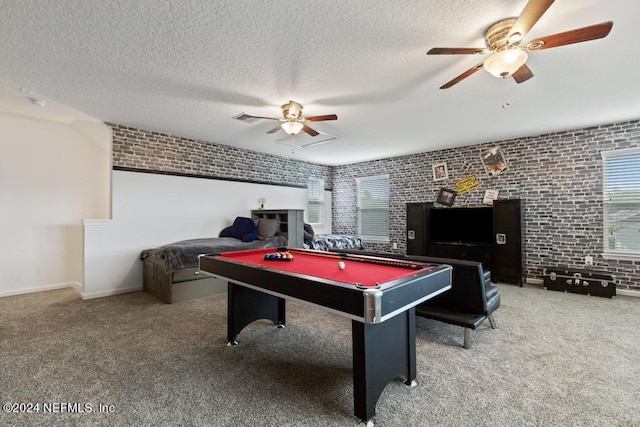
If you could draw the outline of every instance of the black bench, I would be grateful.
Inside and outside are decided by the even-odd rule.
[[[471,341],[471,331],[476,329],[488,318],[492,328],[496,330],[496,324],[492,314],[500,305],[500,296],[497,287],[491,284],[491,272],[484,270],[481,262],[445,258],[421,256],[406,256],[362,250],[342,249],[332,249],[332,252],[347,253],[401,259],[405,259],[434,264],[446,264],[452,266],[452,288],[445,292],[421,304],[416,307],[416,315],[459,326],[464,327],[464,338],[463,347],[469,350]]]
[[[453,266],[452,277],[452,289],[421,304],[416,307],[416,315],[459,326],[464,327],[464,340],[463,347],[466,349],[470,348],[471,330],[476,329],[488,318],[492,329],[497,327],[492,315],[500,305],[500,295],[496,286],[491,285],[491,276],[490,271],[485,271],[480,262],[443,258],[416,256],[407,256],[406,259],[437,264],[447,264]]]

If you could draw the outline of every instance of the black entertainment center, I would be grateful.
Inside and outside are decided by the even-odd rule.
[[[514,283],[522,286],[524,279],[524,225],[522,203],[519,199],[496,199],[493,206],[471,207],[435,207],[432,202],[416,203],[407,203],[407,255],[419,255],[469,260],[482,262],[484,268],[491,271],[493,282],[501,282]]]

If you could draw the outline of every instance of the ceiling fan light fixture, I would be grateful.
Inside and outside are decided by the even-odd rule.
[[[303,124],[299,122],[295,121],[287,121],[281,124],[281,126],[284,131],[290,135],[295,135],[299,133],[302,129],[303,128]]]
[[[484,61],[484,68],[495,77],[506,77],[514,73],[523,65],[524,65],[528,58],[526,51],[519,49],[508,49],[496,52]]]

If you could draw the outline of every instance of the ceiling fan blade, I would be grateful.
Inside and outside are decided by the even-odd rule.
[[[490,50],[485,48],[431,48],[427,53],[427,55],[432,55],[453,54],[481,54],[485,53]]]
[[[527,44],[527,48],[531,50],[539,50],[562,46],[570,44],[603,38],[608,35],[613,25],[613,21],[608,21],[602,23],[548,36],[536,39]]]
[[[529,0],[529,1],[519,16],[509,32],[508,39],[512,41],[520,41],[530,30],[540,18],[554,2],[554,0]]]
[[[280,125],[279,125],[274,128],[268,131],[267,134],[271,134],[276,132],[280,130],[282,130],[282,126]]]
[[[512,76],[516,82],[517,83],[519,84],[533,77],[534,75],[527,65],[523,64],[517,71],[512,74]]]
[[[258,116],[256,116],[244,113],[242,113],[238,115],[233,117],[233,119],[242,120],[240,121],[248,122],[252,122],[258,119],[275,120],[281,120],[277,118]]]
[[[337,120],[337,115],[333,114],[329,114],[331,115],[325,115],[306,117],[305,120],[308,121],[322,121]]]
[[[481,63],[480,63],[448,82],[444,85],[439,88],[442,89],[447,89],[473,74],[478,70],[483,68],[483,64]]]
[[[302,128],[302,130],[311,136],[316,136],[320,133],[315,130],[304,124]]]

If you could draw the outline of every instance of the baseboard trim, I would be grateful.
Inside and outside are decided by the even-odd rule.
[[[82,291],[82,284],[75,282],[67,282],[69,283],[64,283],[48,285],[37,287],[22,289],[6,291],[0,292],[0,297],[5,297],[26,294],[48,291],[61,289],[68,288],[72,288],[81,293]]]
[[[619,296],[623,296],[640,297],[640,291],[637,291],[625,289],[616,289],[616,295]]]
[[[83,286],[81,283],[77,282],[71,282],[70,284],[69,282],[69,287],[73,288],[74,289],[79,293],[81,294],[83,291]]]
[[[134,287],[115,289],[104,291],[91,293],[81,292],[81,298],[84,300],[99,298],[104,297],[117,295],[127,293],[142,291],[144,287],[140,286],[132,286]]]

